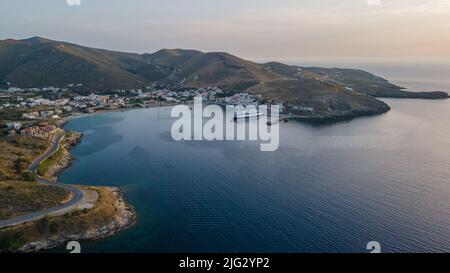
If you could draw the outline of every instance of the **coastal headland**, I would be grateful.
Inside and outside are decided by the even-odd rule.
[[[151,54],[124,53],[86,47],[69,43],[35,37],[27,40],[0,40],[0,108],[0,205],[0,251],[34,252],[59,246],[70,240],[89,240],[110,236],[133,225],[136,221],[136,214],[133,208],[126,203],[120,190],[115,188],[64,185],[57,182],[59,171],[69,167],[73,159],[69,150],[81,140],[81,133],[64,131],[63,124],[75,116],[107,111],[119,111],[141,107],[156,107],[191,103],[196,96],[207,102],[224,105],[281,105],[283,120],[297,120],[316,124],[337,122],[364,116],[380,115],[391,110],[390,106],[377,98],[448,99],[448,93],[443,91],[423,92],[412,92],[368,72],[356,69],[306,67],[289,65],[276,62],[258,63],[242,59],[227,53],[177,49],[163,49]]]
[[[362,116],[381,114],[390,110],[389,106],[378,98],[448,99],[448,93],[443,91],[421,92],[412,92],[394,84],[383,78],[359,69],[326,68],[289,65],[278,62],[257,63],[223,52],[203,52],[195,50],[175,49],[162,49],[154,53],[141,54],[112,51],[87,47],[80,45],[38,37],[33,37],[28,39],[16,40],[12,39],[0,40],[0,66],[5,68],[0,71],[0,88],[12,92],[32,93],[47,92],[58,92],[60,96],[72,98],[75,102],[70,105],[71,109],[77,108],[87,112],[104,108],[105,100],[102,96],[107,95],[113,96],[112,101],[106,106],[114,109],[128,104],[145,106],[149,99],[175,103],[183,103],[200,94],[204,95],[209,102],[227,103],[235,96],[241,94],[252,96],[254,100],[261,104],[282,104],[285,112],[301,116],[303,121],[326,121],[330,122]],[[91,94],[101,96],[94,104],[87,104],[85,97]]]
[[[81,138],[81,134],[74,132],[67,132],[59,128],[49,134],[50,143],[46,151],[32,162],[29,168],[29,172],[34,175],[37,185],[51,189],[55,188],[62,191],[66,197],[57,206],[47,207],[43,209],[16,215],[7,219],[0,220],[0,251],[13,252],[36,252],[60,246],[72,240],[83,241],[107,237],[132,226],[136,220],[135,209],[126,203],[119,188],[76,186],[62,184],[57,182],[57,174],[63,169],[68,167],[73,158],[70,153],[70,148],[77,144]],[[18,198],[24,197],[17,194]]]

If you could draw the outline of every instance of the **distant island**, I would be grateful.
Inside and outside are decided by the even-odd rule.
[[[257,96],[260,102],[283,103],[287,111],[310,121],[332,121],[367,115],[381,114],[390,110],[389,106],[375,97],[396,98],[447,99],[449,94],[443,91],[425,92],[410,92],[382,78],[361,70],[354,69],[325,68],[293,66],[275,62],[261,64],[242,59],[227,53],[217,52],[204,53],[196,50],[172,49],[164,49],[152,54],[142,54],[128,53],[91,48],[65,42],[55,41],[39,37],[34,37],[29,39],[19,40],[8,39],[0,41],[0,83],[5,88],[37,88],[50,87],[67,88],[74,93],[102,93],[123,90],[143,90],[168,89],[175,92],[180,92],[197,88],[217,87],[229,94],[244,92]]]

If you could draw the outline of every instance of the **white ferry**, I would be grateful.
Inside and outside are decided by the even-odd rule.
[[[243,119],[247,119],[251,118],[256,117],[256,118],[264,115],[265,114],[255,109],[251,109],[251,110],[242,111],[238,111],[234,113],[234,119],[236,120]]]

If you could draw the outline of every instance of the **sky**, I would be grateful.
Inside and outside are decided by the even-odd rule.
[[[38,36],[100,48],[140,53],[157,51],[162,48],[182,48],[206,51],[223,51],[254,60],[347,59],[439,59],[450,60],[450,0],[130,0],[0,0],[0,39],[12,38],[17,39]]]

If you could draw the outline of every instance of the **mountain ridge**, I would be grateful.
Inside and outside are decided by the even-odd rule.
[[[243,59],[225,52],[204,52],[192,49],[162,49],[155,52],[142,54],[116,51],[83,46],[73,43],[52,40],[42,37],[37,36],[20,40],[11,39],[0,40],[0,65],[0,80],[8,80],[17,87],[32,87],[24,86],[24,82],[31,84],[32,80],[24,81],[17,77],[13,77],[9,74],[24,64],[32,65],[28,61],[47,60],[46,64],[57,66],[62,64],[61,60],[51,60],[52,55],[64,54],[69,58],[74,58],[74,62],[84,62],[94,68],[107,74],[112,73],[109,69],[116,70],[115,72],[133,78],[130,84],[117,83],[117,87],[121,87],[135,84],[137,87],[170,77],[171,84],[183,81],[187,87],[203,87],[208,84],[226,85],[222,82],[249,82],[256,81],[261,82],[283,78],[297,78],[302,77],[319,79],[353,87],[359,92],[375,96],[379,95],[377,91],[388,97],[397,96],[396,92],[404,89],[366,71],[354,69],[307,67],[288,65],[278,62],[258,63]],[[90,88],[110,89],[103,84],[84,82]],[[155,69],[161,69],[159,78],[151,75],[152,71],[151,66]],[[202,75],[206,78],[198,80]],[[43,84],[39,81],[36,85]],[[53,84],[50,80],[47,84]],[[42,55],[32,55],[38,53]]]
[[[63,87],[72,84],[81,84],[92,92],[123,89],[138,89],[151,85],[175,89],[208,87],[213,86],[219,87],[229,92],[248,92],[259,95],[266,101],[283,102],[291,106],[310,106],[316,109],[316,116],[335,117],[383,113],[391,109],[384,103],[374,97],[413,98],[440,99],[449,98],[446,92],[409,92],[385,79],[359,69],[347,69],[293,66],[277,62],[259,63],[243,59],[225,52],[204,52],[196,50],[176,49],[162,49],[153,53],[140,54],[93,48],[60,41],[53,41],[39,36],[21,40],[0,40],[0,82],[10,82],[11,86],[27,88],[52,86]]]

